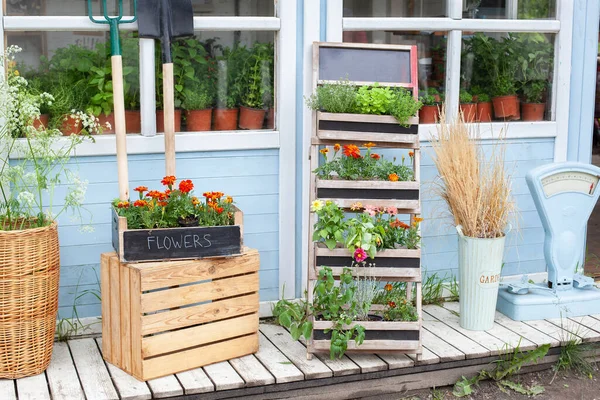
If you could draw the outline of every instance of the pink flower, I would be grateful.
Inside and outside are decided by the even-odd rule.
[[[361,248],[357,248],[354,253],[354,258],[356,261],[357,262],[363,262],[367,257],[366,251]]]
[[[396,207],[387,207],[385,210],[389,215],[394,216],[398,213],[398,211]]]
[[[365,205],[365,208],[363,212],[368,214],[372,217],[375,216],[378,211],[378,208],[375,206],[369,205]]]

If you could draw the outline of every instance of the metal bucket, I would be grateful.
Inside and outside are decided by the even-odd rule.
[[[492,239],[473,238],[464,236],[461,225],[456,227],[458,234],[458,250],[459,280],[460,326],[465,329],[479,331],[489,330],[493,327],[506,236]]]

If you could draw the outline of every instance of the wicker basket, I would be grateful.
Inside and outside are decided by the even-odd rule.
[[[46,227],[13,231],[0,231],[0,378],[14,379],[41,373],[48,367],[51,357],[57,317],[60,263],[57,225],[54,221],[52,225]]]

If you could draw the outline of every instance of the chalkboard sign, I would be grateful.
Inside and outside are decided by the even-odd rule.
[[[400,86],[410,88],[416,88],[418,84],[416,46],[398,45],[385,45],[342,43],[329,43],[315,42],[314,47],[314,60],[318,69],[318,83],[325,81],[336,81],[340,79],[347,79],[358,84],[372,84],[377,82],[383,86]]]

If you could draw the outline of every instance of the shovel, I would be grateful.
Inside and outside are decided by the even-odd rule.
[[[107,0],[102,1],[104,19],[96,19],[92,16],[93,11],[91,0],[88,0],[88,17],[92,22],[100,24],[108,24],[110,28],[111,58],[113,93],[113,101],[115,126],[119,191],[119,198],[124,201],[129,199],[128,177],[125,116],[123,76],[122,69],[122,61],[118,25],[121,23],[132,23],[136,21],[136,17],[135,13],[131,19],[123,20],[123,4],[122,0],[118,2],[119,7],[117,16],[109,17],[108,13]],[[134,11],[136,7],[136,0],[134,0]]]
[[[171,39],[188,36],[193,36],[193,11],[191,0],[138,0],[137,7],[139,38],[161,39],[163,70],[163,95],[165,150],[166,174],[175,176],[175,152],[174,129],[174,89],[173,66],[171,51]]]

